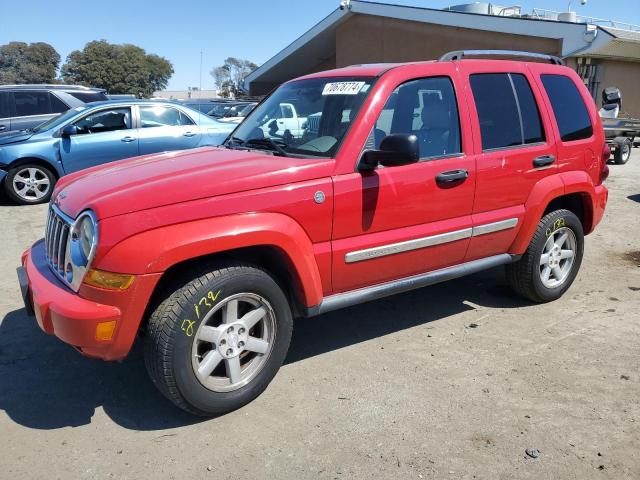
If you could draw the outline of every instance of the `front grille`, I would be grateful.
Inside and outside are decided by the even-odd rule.
[[[66,283],[65,274],[65,266],[67,262],[67,247],[71,225],[71,220],[56,208],[52,205],[49,209],[45,238],[46,256],[47,261],[51,269]]]

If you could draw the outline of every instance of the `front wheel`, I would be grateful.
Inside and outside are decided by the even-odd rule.
[[[532,301],[541,303],[555,300],[561,297],[574,281],[581,264],[584,248],[584,235],[582,225],[577,216],[570,211],[562,209],[547,214],[542,218],[527,250],[520,260],[507,266],[507,278],[512,288],[520,295]]]
[[[292,327],[292,314],[285,295],[271,276],[261,269],[251,266],[234,264],[211,270],[190,281],[170,294],[151,315],[145,341],[145,361],[152,380],[163,394],[179,407],[193,414],[204,416],[223,414],[241,407],[251,401],[264,391],[284,361],[291,337]]]
[[[6,175],[4,184],[5,190],[10,198],[17,203],[23,205],[28,205],[48,202],[52,194],[56,178],[54,174],[47,168],[43,166],[35,164],[24,164],[10,169]]]

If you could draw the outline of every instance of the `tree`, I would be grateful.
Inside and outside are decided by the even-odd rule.
[[[244,89],[243,84],[244,80],[251,72],[257,68],[257,64],[248,60],[240,59],[233,57],[228,57],[222,66],[216,67],[210,72],[214,80],[216,86],[219,91],[221,96],[225,97],[234,96],[244,93]]]
[[[145,50],[134,45],[128,44],[119,45],[111,44],[104,40],[88,42],[82,51],[77,50],[70,53],[61,71],[62,77],[66,82],[102,88],[113,94],[133,94],[143,97],[151,97],[156,90],[164,89],[174,71],[171,63],[164,58],[154,54],[147,54]]]
[[[49,83],[55,82],[57,72],[60,61],[60,56],[54,48],[49,44],[40,42],[28,44],[24,42],[11,42],[8,44],[0,46],[0,84]]]

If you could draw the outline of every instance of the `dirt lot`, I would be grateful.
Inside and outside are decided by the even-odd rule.
[[[297,323],[288,361],[267,391],[249,406],[218,419],[200,420],[181,413],[155,391],[145,373],[139,349],[122,364],[85,359],[69,347],[40,331],[22,308],[15,273],[21,251],[43,234],[46,207],[0,206],[1,242],[0,273],[0,478],[58,478],[349,479],[353,478],[540,479],[639,479],[640,470],[640,151],[636,149],[629,165],[612,167],[610,205],[602,225],[587,241],[586,254],[578,280],[563,299],[548,305],[534,306],[514,297],[505,285],[500,269]],[[541,451],[538,459],[526,458],[525,449],[532,447]]]

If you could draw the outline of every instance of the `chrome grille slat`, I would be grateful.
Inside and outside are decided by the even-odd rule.
[[[58,266],[60,273],[64,275],[65,271],[65,265],[66,249],[67,241],[69,230],[69,225],[63,224],[61,231],[60,240],[58,243]]]
[[[67,217],[62,213],[57,211],[54,207],[50,207],[49,211],[45,236],[45,245],[46,259],[52,271],[62,280],[66,283],[65,272],[67,249],[67,244],[69,240],[71,225],[72,220]]]

